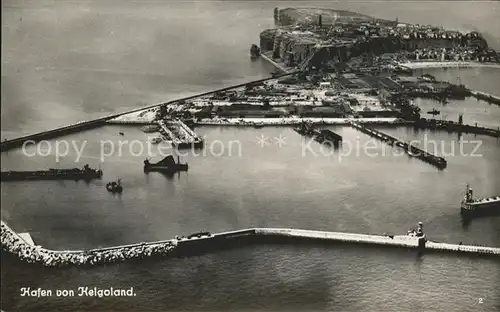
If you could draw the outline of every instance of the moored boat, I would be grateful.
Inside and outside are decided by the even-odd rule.
[[[440,111],[434,108],[434,109],[431,110],[426,113],[428,114],[435,115],[439,115],[440,113]]]
[[[4,181],[37,180],[83,180],[102,179],[103,171],[99,169],[94,169],[90,167],[87,163],[82,169],[77,168],[69,169],[54,169],[34,171],[9,171],[1,172],[1,180]]]
[[[150,133],[157,132],[160,130],[160,126],[156,125],[148,125],[143,127],[142,126],[141,130],[146,133]]]
[[[176,164],[173,155],[168,155],[162,160],[156,163],[151,163],[147,158],[144,162],[144,171],[147,172],[155,171],[158,172],[171,173],[175,173],[181,171],[188,171],[188,164],[186,163],[184,164],[180,163],[179,156]]]
[[[260,57],[260,49],[256,44],[252,44],[250,50],[250,55],[251,59],[256,59]]]
[[[500,196],[487,197],[483,198],[474,198],[472,189],[467,183],[465,195],[461,203],[461,213],[462,217],[467,218],[471,218],[476,216],[495,215],[500,214]]]
[[[194,149],[203,148],[204,146],[204,141],[200,139],[195,139],[191,141],[183,141],[178,139],[172,141],[173,146],[179,149]]]
[[[151,143],[154,144],[158,144],[162,142],[164,140],[160,137],[155,137],[151,139]]]
[[[321,143],[328,143],[336,145],[340,144],[342,141],[342,137],[339,135],[330,130],[326,129],[322,129],[316,137],[315,140]]]

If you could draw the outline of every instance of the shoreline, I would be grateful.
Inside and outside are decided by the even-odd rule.
[[[270,57],[269,57],[263,53],[259,55],[261,56],[260,57],[272,65],[277,69],[283,73],[285,73],[285,74],[293,72],[293,70],[288,70],[284,67],[279,64]]]

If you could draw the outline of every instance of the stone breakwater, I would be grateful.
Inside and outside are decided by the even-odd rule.
[[[242,247],[253,244],[265,244],[274,243],[283,244],[288,243],[297,244],[301,242],[312,243],[322,243],[326,242],[360,244],[416,249],[422,252],[428,250],[464,253],[486,256],[500,256],[500,248],[457,244],[451,244],[428,241],[422,233],[410,231],[405,235],[377,235],[280,228],[256,228],[212,234],[205,232],[192,234],[187,237],[177,237],[171,240],[103,248],[84,251],[53,251],[29,243],[2,221],[1,228],[2,250],[7,252],[26,262],[56,268],[75,266],[93,266],[120,262],[133,259],[144,259],[155,256],[162,257],[179,257],[202,254],[233,247]]]
[[[155,256],[163,256],[171,254],[176,248],[176,241],[167,241],[137,244],[124,246],[81,251],[57,251],[45,249],[40,246],[34,246],[25,241],[21,236],[10,228],[3,220],[1,223],[1,241],[3,250],[16,256],[21,260],[28,263],[37,263],[47,267],[92,266],[120,262],[133,259],[138,259]]]

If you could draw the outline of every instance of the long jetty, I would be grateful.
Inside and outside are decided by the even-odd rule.
[[[485,135],[493,137],[500,138],[500,129],[494,129],[483,127],[457,123],[450,121],[441,120],[433,119],[422,119],[413,123],[414,127],[419,128],[435,130],[443,130],[451,132],[465,133]]]
[[[172,145],[178,148],[203,148],[204,142],[199,136],[186,125],[182,121],[176,120],[170,121],[159,121],[158,124],[161,128],[160,131],[164,136],[169,137],[172,142]]]
[[[288,72],[274,76],[247,82],[239,84],[208,91],[203,93],[190,96],[166,102],[151,105],[124,112],[109,115],[91,120],[78,122],[73,124],[24,136],[15,139],[5,140],[0,143],[0,151],[5,151],[22,146],[26,141],[35,141],[35,142],[48,139],[54,139],[54,138],[84,130],[94,129],[105,125],[107,121],[123,115],[132,113],[164,105],[174,104],[181,101],[185,101],[199,97],[209,95],[218,92],[222,92],[233,89],[243,87],[249,84],[259,83],[294,74],[298,71],[291,72]]]
[[[396,146],[403,149],[409,156],[418,158],[423,161],[435,166],[440,169],[444,169],[447,165],[447,162],[444,158],[433,155],[419,148],[386,134],[374,129],[369,128],[365,126],[355,122],[351,122],[352,126],[362,132],[380,140],[392,146]]]
[[[419,252],[434,251],[441,251],[499,257],[500,253],[500,248],[470,245],[441,243],[428,240],[422,232],[421,236],[411,235],[376,235],[323,231],[308,230],[287,228],[255,228],[212,234],[206,232],[194,234],[187,237],[176,237],[175,239],[94,249],[88,250],[61,251],[51,250],[38,246],[10,228],[6,223],[2,220],[2,249],[28,263],[36,263],[48,267],[62,267],[88,265],[97,265],[156,256],[185,256],[245,245],[276,243],[280,244],[305,242],[306,243],[342,243],[372,245],[382,247],[394,247],[418,250]]]
[[[500,96],[498,96],[487,93],[481,91],[471,90],[471,95],[476,98],[484,101],[498,105],[500,105]]]

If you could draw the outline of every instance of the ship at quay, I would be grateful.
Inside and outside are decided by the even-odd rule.
[[[93,179],[101,179],[104,172],[100,169],[95,169],[91,168],[87,163],[82,169],[77,168],[67,169],[55,169],[31,171],[1,171],[1,181],[12,181],[35,180],[84,180],[89,181]]]

